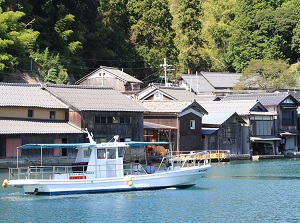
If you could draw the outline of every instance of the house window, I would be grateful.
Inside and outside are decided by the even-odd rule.
[[[258,120],[256,121],[252,121],[251,128],[252,132],[252,136],[258,135],[263,136],[269,136],[274,134],[274,122],[272,121],[262,120]]]
[[[282,125],[295,125],[296,121],[296,111],[282,111]]]
[[[100,123],[104,124],[108,122],[107,121],[106,117],[101,117],[100,122]]]
[[[159,101],[163,100],[163,94],[159,92],[156,92],[154,95],[154,100],[161,100]]]
[[[131,122],[131,118],[129,117],[119,117],[119,123],[126,124],[130,124]]]
[[[107,117],[107,123],[111,124],[112,122],[113,124],[113,117]]]
[[[99,116],[95,116],[95,123],[100,123],[100,117]]]
[[[119,123],[119,117],[113,117],[113,123]]]
[[[28,117],[33,117],[33,110],[28,110]]]
[[[55,119],[56,113],[55,111],[50,111],[50,119]]]
[[[195,120],[190,120],[190,129],[195,129]]]

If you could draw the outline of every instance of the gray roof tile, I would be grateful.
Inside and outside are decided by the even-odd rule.
[[[72,109],[84,111],[124,111],[141,112],[146,111],[144,107],[117,91],[112,88],[108,87],[87,86],[81,85],[60,85],[46,84],[45,89],[71,107]]]
[[[74,133],[82,133],[81,129],[78,128],[69,123],[63,122],[49,122],[35,121],[13,120],[0,120],[0,134],[60,134],[69,133],[67,134]]]
[[[268,93],[250,94],[230,94],[221,99],[222,101],[235,100],[257,100],[262,104],[265,106],[275,105],[279,105],[285,98],[289,96],[288,92],[277,92],[275,93]]]
[[[151,85],[147,87],[140,91],[136,94],[139,100],[147,100],[148,97],[153,96],[154,93],[158,91],[162,92],[165,96],[170,98],[171,100],[186,101],[191,101],[195,99],[198,99],[198,96],[194,93],[189,91],[184,88],[176,87],[169,87],[161,86]]]
[[[181,112],[185,109],[190,106],[194,103],[199,107],[199,111],[205,114],[207,114],[207,111],[200,105],[194,101],[149,101],[145,100],[147,101],[137,101],[146,108],[148,109],[148,111],[155,113],[172,113],[176,114]]]
[[[199,101],[199,104],[205,108],[208,112],[209,114],[212,113],[230,113],[235,112],[239,115],[248,115],[251,110],[260,103],[255,100],[245,100],[241,101],[237,100],[236,101],[232,100],[233,101]],[[264,107],[265,111],[268,111],[265,109]]]
[[[67,106],[54,97],[48,92],[42,89],[40,84],[28,84],[8,83],[0,83],[0,96],[1,94],[0,106],[23,107],[29,107],[52,108],[60,108],[64,109],[68,108]]]
[[[243,74],[237,73],[229,73],[223,72],[225,73],[219,72],[201,72],[201,73],[206,80],[215,88],[232,88],[239,80],[239,79],[242,75]]]

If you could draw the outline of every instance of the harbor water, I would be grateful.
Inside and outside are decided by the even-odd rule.
[[[214,164],[205,177],[200,180],[198,185],[187,189],[171,189],[114,193],[47,196],[24,195],[22,189],[12,188],[0,189],[0,210],[1,222],[19,222],[26,223],[55,222],[61,223],[114,222],[200,222],[207,223],[222,222],[300,222],[299,202],[300,198],[299,188],[300,184],[300,159],[282,159],[278,160],[244,161],[233,161],[229,163]],[[7,170],[0,170],[0,176],[1,184],[7,176]]]

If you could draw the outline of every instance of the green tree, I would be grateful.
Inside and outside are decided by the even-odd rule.
[[[185,71],[189,74],[194,72],[199,69],[200,69],[201,65],[201,56],[200,49],[203,45],[203,41],[201,35],[201,31],[202,25],[200,19],[202,15],[202,6],[201,8],[202,0],[182,0],[177,2],[178,6],[177,10],[178,16],[177,22],[174,26],[176,30],[176,42],[177,46],[180,51],[179,58],[179,66],[181,66],[181,71]]]
[[[20,22],[21,18],[25,15],[23,12],[19,12],[7,11],[9,12],[4,12],[0,14],[0,71],[8,70],[12,71],[14,67],[20,63],[24,58],[28,58],[30,53],[33,49],[37,38],[40,32],[38,32],[26,27],[26,23]]]
[[[235,89],[258,89],[262,90],[271,91],[280,88],[284,88],[295,87],[296,85],[297,74],[289,72],[289,67],[290,67],[288,63],[282,60],[252,60],[249,64],[243,71],[240,79],[238,83],[236,84]]]
[[[289,50],[291,46],[291,33],[295,25],[295,12],[290,10],[290,14],[286,9],[279,8],[284,1],[259,1],[241,0],[237,4],[234,28],[228,41],[230,46],[227,49],[226,59],[227,63],[232,65],[232,70],[240,71],[248,65],[249,61],[257,59],[286,59],[290,57]]]
[[[153,70],[157,70],[164,57],[168,59],[169,63],[173,64],[177,59],[178,51],[174,44],[175,33],[171,26],[172,24],[172,17],[170,13],[169,8],[167,1],[161,0],[147,0],[143,1],[135,0],[128,0],[127,9],[129,13],[130,29],[130,39],[133,44],[138,55],[144,62],[146,67],[150,66],[149,67]]]
[[[203,62],[202,70],[209,71],[227,71],[228,68],[225,59],[225,54],[227,50],[228,46],[228,39],[231,35],[232,29],[232,24],[235,17],[235,10],[236,0],[229,0],[225,1],[221,0],[208,0],[203,2],[203,15],[201,18],[203,24],[201,33],[204,43],[201,49],[201,55]]]
[[[59,54],[54,55],[52,52],[52,54],[50,53],[48,48],[47,48],[42,52],[32,52],[31,55],[32,59],[36,62],[38,71],[42,78],[43,82],[50,83],[63,84],[67,84],[69,81],[69,77],[67,71],[67,70],[61,63],[60,57]]]

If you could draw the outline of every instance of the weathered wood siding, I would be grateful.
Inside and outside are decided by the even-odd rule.
[[[143,112],[117,112],[113,111],[109,112],[96,112],[92,111],[90,112],[86,111],[82,112],[83,118],[86,121],[82,125],[83,128],[88,128],[94,135],[96,141],[99,142],[106,140],[107,141],[111,139],[115,135],[119,135],[121,140],[129,139],[137,141],[143,141]],[[96,117],[111,117],[117,120],[121,117],[125,117],[125,118],[130,120],[130,123],[122,123],[118,122],[114,123],[96,123]]]
[[[144,119],[144,121],[157,124],[169,126],[177,128],[177,115],[171,116],[165,116],[155,115],[147,116],[145,114]]]
[[[125,89],[124,82],[114,77],[107,77],[101,78],[103,77],[96,77],[98,78],[93,78],[87,79],[80,83],[80,85],[98,86],[108,87],[112,87],[116,90],[121,92],[126,90]]]
[[[202,139],[201,134],[202,122],[202,118],[192,113],[188,113],[188,114],[181,117],[179,117],[179,150],[182,151],[189,151],[202,150]],[[191,129],[190,124],[190,120],[195,120],[195,129]]]
[[[84,128],[81,126],[83,125],[81,119],[82,121],[80,112],[78,112],[70,111],[69,114],[69,122],[80,128]]]

